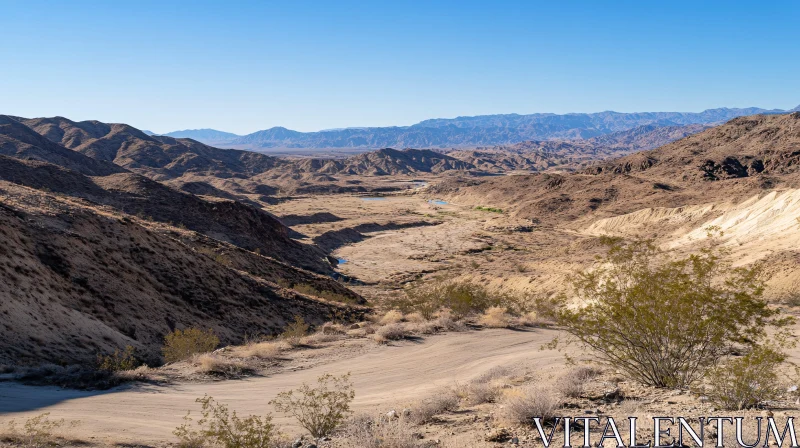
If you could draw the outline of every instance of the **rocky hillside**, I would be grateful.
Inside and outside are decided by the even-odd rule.
[[[364,302],[362,298],[328,276],[333,271],[322,249],[292,240],[286,227],[267,213],[236,201],[204,200],[112,164],[66,148],[43,137],[13,118],[0,117],[0,238],[0,311],[4,316],[0,341],[0,363],[91,362],[97,356],[131,344],[152,361],[157,358],[163,335],[173,329],[194,325],[213,328],[225,343],[240,342],[246,333],[274,334],[298,314],[310,322],[321,323],[335,313],[344,316],[357,311],[344,304]],[[328,301],[307,295],[309,291],[319,291]],[[305,295],[291,289],[301,285]],[[78,131],[74,139],[87,138]]]

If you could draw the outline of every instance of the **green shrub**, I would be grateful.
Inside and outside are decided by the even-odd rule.
[[[491,212],[496,213],[503,213],[503,210],[499,208],[491,207],[479,206],[475,206],[475,210]]]
[[[707,377],[709,384],[705,394],[709,397],[709,401],[721,409],[730,410],[740,410],[752,408],[766,401],[776,399],[782,391],[781,383],[778,376],[779,367],[785,361],[786,356],[778,350],[765,347],[757,347],[745,356],[736,358],[725,364],[716,366],[709,371]]]
[[[272,448],[279,435],[272,421],[272,417],[269,413],[264,416],[249,416],[245,418],[239,418],[234,410],[231,414],[226,405],[217,403],[212,397],[206,396],[195,400],[202,405],[201,414],[202,418],[197,421],[195,428],[189,412],[184,418],[184,423],[172,432],[179,440],[179,446],[186,448],[192,447],[219,446],[226,448]]]
[[[162,350],[164,357],[167,362],[175,362],[187,359],[195,354],[210,352],[214,350],[219,344],[220,340],[211,329],[203,330],[196,328],[188,328],[183,330],[178,329],[165,336],[165,344]]]
[[[305,322],[301,316],[295,316],[295,321],[287,325],[287,326],[283,332],[279,337],[291,345],[294,346],[300,345],[302,338],[307,335],[310,327]]]
[[[305,383],[298,389],[279,393],[275,399],[270,402],[277,411],[286,413],[296,418],[300,425],[307,430],[315,438],[320,438],[331,434],[351,414],[350,405],[355,395],[349,373],[338,377],[326,374],[318,378],[316,388]]]
[[[758,269],[732,268],[721,262],[720,255],[709,249],[679,260],[669,260],[649,242],[622,243],[618,240],[608,239],[610,249],[604,263],[592,270],[582,272],[574,280],[574,286],[584,305],[576,309],[565,302],[555,312],[558,323],[602,361],[612,365],[626,376],[647,385],[674,388],[685,387],[700,378],[708,369],[717,365],[723,356],[738,347],[753,347],[765,339],[768,330],[777,330],[778,337],[785,337],[791,318],[781,316],[780,311],[772,308],[762,299],[763,285],[757,278]]]
[[[113,354],[104,356],[102,355],[98,355],[98,369],[103,370],[115,372],[120,371],[132,370],[141,365],[135,356],[135,348],[129,345],[123,350],[116,349]]]

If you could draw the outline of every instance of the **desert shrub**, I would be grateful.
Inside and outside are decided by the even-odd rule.
[[[308,431],[313,437],[318,438],[329,435],[344,422],[351,412],[350,405],[355,396],[349,373],[341,376],[326,374],[318,378],[316,388],[305,383],[298,389],[279,393],[275,399],[270,402],[277,411],[286,413],[296,418],[299,424]]]
[[[263,416],[249,416],[245,418],[239,418],[234,410],[231,414],[226,406],[217,402],[211,397],[206,396],[195,401],[203,406],[201,412],[202,418],[193,423],[189,412],[184,418],[184,423],[172,432],[179,439],[179,446],[187,448],[191,447],[218,446],[226,448],[273,448],[278,435],[270,414]]]
[[[472,406],[484,403],[492,403],[498,398],[500,389],[495,384],[480,382],[471,382],[462,388],[463,398],[467,404]]]
[[[564,305],[556,313],[557,322],[578,341],[592,350],[599,360],[612,365],[627,377],[648,385],[659,387],[684,387],[698,379],[737,345],[753,347],[765,339],[768,330],[778,330],[779,338],[785,337],[791,318],[781,316],[779,310],[770,308],[762,298],[763,286],[757,279],[757,269],[731,268],[722,263],[719,255],[708,249],[679,260],[663,260],[660,252],[649,242],[620,243],[612,240],[610,249],[604,264],[593,270],[580,273],[573,281],[579,298],[584,300],[584,306],[577,308]]]
[[[390,341],[403,339],[409,336],[409,332],[404,325],[397,323],[386,325],[377,329],[374,334],[374,338],[376,342],[383,343]]]
[[[384,314],[378,322],[382,325],[393,324],[398,323],[403,321],[403,313],[399,311],[395,310],[391,310]]]
[[[353,418],[344,429],[342,436],[344,440],[341,445],[345,448],[415,448],[428,445],[421,443],[414,435],[413,427],[404,418],[392,419],[377,419],[364,415],[360,415]]]
[[[711,402],[719,408],[729,410],[741,410],[755,407],[763,402],[776,399],[782,392],[781,382],[778,376],[779,368],[786,358],[784,354],[776,350],[765,347],[758,347],[746,355],[732,360],[724,365],[717,365],[709,371],[707,377],[709,385],[705,393]]]
[[[212,375],[216,375],[228,377],[235,377],[251,371],[251,368],[246,364],[240,361],[228,359],[218,355],[210,353],[195,355],[194,361],[198,366],[200,372]]]
[[[48,412],[27,419],[20,427],[15,420],[11,420],[8,425],[5,438],[14,445],[29,448],[41,448],[58,446],[59,444],[57,433],[68,424],[64,419],[55,420],[51,420]],[[70,422],[69,426],[75,426],[78,422]]]
[[[434,322],[436,323],[437,327],[443,330],[450,331],[465,331],[467,328],[464,323],[459,321],[455,318],[450,310],[445,309],[440,311],[439,311]]]
[[[19,369],[14,374],[15,379],[26,384],[41,385],[55,385],[63,388],[78,389],[95,389],[104,390],[118,385],[133,378],[125,375],[121,375],[122,371],[101,370],[96,368],[79,365],[60,366],[52,364],[44,364],[39,366]]]
[[[800,280],[796,280],[783,291],[782,292],[782,296],[780,302],[788,306],[796,307],[800,307]]]
[[[413,406],[408,420],[415,424],[422,424],[430,422],[436,416],[448,412],[454,411],[458,409],[460,399],[456,391],[449,388],[444,388],[437,391],[426,399],[419,402]]]
[[[492,295],[482,286],[471,282],[439,279],[428,282],[421,282],[405,290],[406,297],[395,301],[394,305],[402,312],[406,314],[416,312],[422,315],[426,319],[433,319],[438,311],[443,308],[450,309],[458,319],[474,312],[481,313],[493,306],[500,306],[504,298],[497,294]]]
[[[556,412],[561,406],[561,400],[549,390],[541,388],[527,388],[515,390],[506,395],[502,402],[502,406],[499,412],[499,417],[504,423],[512,425],[532,424],[535,417],[541,417],[542,421],[551,420],[556,416]]]
[[[287,325],[282,333],[281,332],[280,338],[292,346],[297,346],[301,344],[301,339],[306,336],[310,327],[305,322],[301,316],[295,316],[295,321]]]
[[[482,383],[486,383],[505,378],[512,376],[512,371],[508,367],[502,366],[495,366],[490,369],[473,380],[473,382]]]
[[[505,328],[509,327],[511,320],[505,308],[496,306],[488,308],[478,320],[478,324],[491,328]]]
[[[165,336],[165,343],[162,349],[163,356],[167,362],[175,362],[187,359],[196,354],[209,352],[214,350],[219,344],[219,339],[211,329],[205,330],[197,328],[188,328],[186,329],[177,329]]]
[[[112,371],[114,372],[132,370],[139,366],[139,363],[135,356],[135,348],[129,345],[123,350],[116,349],[112,355],[98,355],[98,368],[101,370]]]

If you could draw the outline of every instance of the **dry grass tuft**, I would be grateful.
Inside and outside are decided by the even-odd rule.
[[[194,355],[192,362],[197,367],[199,372],[211,375],[217,375],[227,377],[236,377],[251,371],[250,367],[245,363],[240,361],[228,359],[216,354],[210,353]]]
[[[402,324],[394,323],[378,328],[374,335],[374,340],[379,343],[385,343],[389,341],[404,339],[410,335],[409,331]]]
[[[435,393],[429,398],[418,403],[413,407],[409,416],[409,421],[418,425],[430,422],[436,416],[448,412],[454,411],[458,409],[460,400],[458,394],[453,389],[447,388],[443,388]]]
[[[403,321],[403,314],[399,311],[395,310],[391,310],[384,314],[378,322],[382,325],[395,324]]]
[[[489,328],[509,328],[511,321],[511,317],[507,312],[506,308],[502,307],[489,307],[478,320],[479,324]]]
[[[531,425],[534,417],[539,417],[546,421],[556,416],[556,412],[561,406],[562,402],[552,391],[542,388],[526,388],[513,390],[506,393],[501,403],[501,407],[498,414],[499,419],[505,424],[510,425]]]

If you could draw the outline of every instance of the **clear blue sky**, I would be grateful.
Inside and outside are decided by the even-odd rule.
[[[30,117],[60,115],[77,120],[93,119],[126,123],[157,132],[206,127],[244,134],[278,125],[304,131],[351,126],[409,125],[427,118],[500,113],[630,111],[699,111],[707,108],[752,106],[787,109],[800,105],[800,2],[795,0],[759,2],[715,1],[623,2],[589,1],[302,1],[195,1],[189,2],[0,0],[0,113]]]

